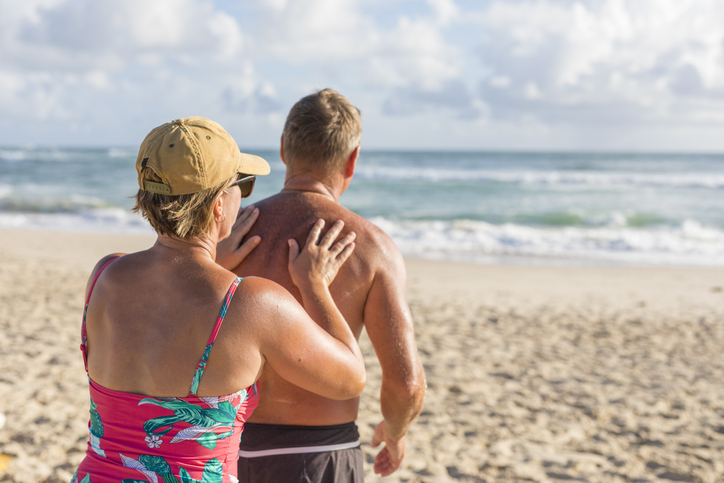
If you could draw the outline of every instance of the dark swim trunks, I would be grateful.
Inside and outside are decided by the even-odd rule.
[[[327,426],[301,426],[246,423],[240,445],[238,469],[238,476],[240,483],[289,482],[321,483],[362,483],[364,476],[362,456],[357,425],[353,422],[344,424]]]

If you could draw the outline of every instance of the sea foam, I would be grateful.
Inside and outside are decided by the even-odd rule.
[[[472,220],[438,221],[398,221],[377,217],[370,220],[390,235],[405,255],[425,258],[440,259],[449,258],[461,260],[482,261],[493,259],[500,261],[507,257],[532,257],[552,263],[576,260],[618,263],[686,265],[709,265],[724,266],[724,231],[704,226],[694,220],[688,220],[676,227],[639,228],[625,227],[568,227],[558,228],[525,226],[509,223],[498,225]]]
[[[411,169],[407,167],[401,168],[378,166],[358,168],[357,176],[364,179],[380,181],[421,181],[437,183],[452,183],[456,182],[473,183],[504,183],[535,186],[564,186],[601,189],[607,189],[619,187],[695,188],[718,189],[724,188],[724,174],[703,173],[682,173],[658,174],[639,172],[576,172],[533,170],[512,170],[450,169],[428,168]]]

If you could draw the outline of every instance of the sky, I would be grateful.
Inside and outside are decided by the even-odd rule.
[[[328,86],[347,96],[363,113],[363,149],[440,150],[542,150],[724,152],[724,2],[717,0],[130,0],[115,2],[90,0],[0,0],[0,145],[137,146],[153,127],[176,118],[197,115],[211,118],[224,126],[243,148],[277,148],[286,114],[297,99]]]

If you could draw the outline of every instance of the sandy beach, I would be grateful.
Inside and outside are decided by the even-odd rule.
[[[383,482],[510,482],[521,481],[652,482],[657,481],[720,482],[724,480],[724,269],[678,268],[512,266],[459,264],[407,259],[409,300],[416,326],[416,337],[429,385],[424,410],[408,435],[408,455],[402,469]],[[0,438],[0,482],[68,482],[84,454],[88,433],[88,389],[78,344],[85,283],[92,266],[101,256],[116,251],[133,252],[150,246],[150,237],[11,230],[0,230],[0,411],[7,417]],[[368,481],[377,481],[370,463],[377,451],[367,444],[379,419],[380,370],[368,339],[360,340],[368,365],[368,385],[363,395],[359,420]]]

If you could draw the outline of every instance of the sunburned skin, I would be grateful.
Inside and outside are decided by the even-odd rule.
[[[241,277],[258,276],[273,280],[288,290],[301,302],[300,292],[293,283],[287,267],[287,249],[285,241],[291,238],[303,243],[310,226],[319,218],[324,218],[329,227],[337,218],[345,221],[343,235],[352,230],[357,233],[355,252],[343,267],[330,287],[332,297],[348,323],[354,335],[358,340],[364,325],[363,314],[364,306],[376,268],[368,263],[370,249],[374,243],[366,232],[370,232],[369,223],[319,194],[289,191],[281,193],[256,205],[259,210],[259,218],[247,237],[258,235],[263,240],[234,272]],[[342,401],[336,401],[321,397],[288,382],[280,377],[268,366],[259,381],[260,390],[264,396],[264,405],[258,407],[251,422],[276,424],[315,425],[341,424],[356,420],[359,403],[359,398]]]
[[[420,411],[424,395],[424,374],[417,354],[412,322],[405,296],[406,275],[403,259],[391,239],[376,226],[338,204],[339,195],[348,187],[351,176],[340,176],[322,181],[309,174],[289,175],[283,191],[256,204],[259,211],[258,219],[245,238],[260,236],[261,241],[247,258],[233,271],[240,276],[257,276],[271,279],[285,288],[301,302],[300,294],[291,279],[287,265],[286,241],[292,238],[302,243],[316,219],[324,219],[328,226],[336,220],[345,221],[342,236],[351,231],[357,233],[354,253],[340,269],[330,288],[332,297],[357,340],[365,327],[375,350],[383,371],[381,398],[382,412],[385,419],[376,432],[373,447],[384,442],[386,447],[378,454],[375,471],[383,475],[391,473],[399,467],[405,452],[404,437],[410,424]],[[319,426],[340,424],[356,421],[360,399],[332,400],[307,391],[287,381],[270,367],[266,367],[259,381],[261,401],[250,421],[254,423]]]

